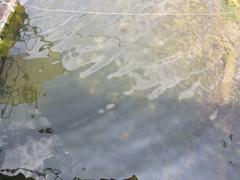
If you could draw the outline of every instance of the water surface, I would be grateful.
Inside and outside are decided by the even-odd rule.
[[[218,180],[238,180],[240,176],[239,117],[239,51],[239,18],[237,6],[219,0],[215,1],[194,0],[186,1],[179,0],[175,2],[164,0],[148,1],[132,0],[127,2],[123,0],[112,1],[108,0],[60,0],[43,1],[30,0],[24,3],[28,17],[21,32],[21,40],[12,48],[2,74],[2,91],[0,100],[2,112],[0,131],[0,165],[1,169],[17,169],[15,173],[20,172],[38,179],[43,179],[38,172],[47,174],[48,179],[62,178],[67,180],[76,177],[88,179],[113,178],[120,179],[129,177],[135,174],[139,179],[184,180],[203,180],[207,179]]]

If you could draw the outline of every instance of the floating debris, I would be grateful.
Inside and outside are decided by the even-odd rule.
[[[114,108],[116,105],[117,104],[109,104],[107,105],[106,106],[106,110],[110,110]]]
[[[227,142],[223,139],[222,140],[222,146],[225,148],[229,147],[228,146]]]
[[[234,162],[230,161],[227,162],[234,167],[236,167],[236,164]]]
[[[212,121],[216,119],[218,114],[218,110],[215,110],[209,117],[210,121],[211,119]]]
[[[40,133],[52,134],[53,133],[53,129],[51,128],[44,128],[37,131]]]

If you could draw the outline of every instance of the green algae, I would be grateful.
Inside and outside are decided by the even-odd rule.
[[[62,65],[62,58],[61,53],[52,50],[53,43],[49,41],[42,35],[40,35],[41,30],[38,27],[30,25],[30,19],[25,12],[23,7],[19,5],[16,9],[16,13],[11,17],[10,23],[6,25],[4,30],[2,34],[2,38],[1,42],[2,44],[1,49],[0,74],[0,104],[15,105],[25,103],[30,104],[37,101],[38,98],[43,94],[42,89],[44,82],[52,79],[59,75],[63,74],[65,70]],[[27,47],[27,40],[24,36],[25,33],[32,33],[32,38],[44,44],[39,49],[39,51],[46,51],[47,55],[42,57],[30,58],[27,56],[20,54],[13,56],[9,51],[14,45],[17,42],[21,42]],[[28,51],[32,51],[29,48]]]
[[[10,49],[15,43],[16,41],[20,39],[20,34],[19,29],[23,26],[25,18],[26,18],[25,8],[23,6],[19,5],[17,5],[15,11],[9,19],[9,22],[7,23],[6,24],[2,32],[1,31],[0,48],[0,58],[8,55],[8,53]]]
[[[1,89],[0,102],[2,104],[10,104],[15,105],[25,103],[31,104],[31,103],[35,102],[42,93],[42,87],[44,82],[64,73],[66,71],[59,62],[50,60],[49,57],[45,57],[39,58],[28,59],[17,56],[12,59],[7,59],[6,63],[1,76],[0,91]]]

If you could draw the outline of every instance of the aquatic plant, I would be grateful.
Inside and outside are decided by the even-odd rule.
[[[0,42],[0,58],[8,55],[9,49],[14,45],[16,41],[20,39],[20,36],[19,29],[23,26],[25,18],[26,18],[25,8],[22,6],[18,4],[15,9],[15,11],[9,18],[9,19],[0,35],[1,35]]]
[[[30,104],[36,102],[38,98],[42,92],[42,84],[47,80],[49,80],[65,72],[65,70],[62,66],[61,59],[61,53],[52,50],[53,44],[40,34],[41,29],[35,26],[31,26],[29,17],[25,12],[25,8],[20,5],[16,7],[16,11],[9,22],[5,27],[2,33],[2,41],[1,39],[2,46],[0,47],[1,51],[1,56],[2,60],[0,64],[0,104],[6,104],[5,108],[2,109],[1,113],[1,117],[9,117],[7,110],[8,105],[13,106],[19,104],[26,103]],[[46,51],[48,54],[42,57],[32,58],[31,59],[27,58],[25,54],[12,55],[9,51],[12,47],[14,50],[14,44],[17,42],[22,43],[25,47],[27,51],[31,51],[35,44],[31,44],[30,48],[28,44],[29,39],[34,40],[35,43],[40,42],[43,44],[38,51]]]

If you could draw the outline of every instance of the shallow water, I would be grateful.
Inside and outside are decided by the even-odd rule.
[[[28,17],[21,32],[21,38],[11,50],[1,75],[1,92],[0,149],[0,167],[5,174],[7,169],[15,169],[15,173],[20,172],[38,179],[44,179],[39,172],[46,174],[48,179],[62,178],[67,180],[76,177],[87,179],[113,178],[120,179],[129,177],[135,174],[139,179],[176,180],[208,179],[217,180],[238,180],[240,176],[239,91],[239,39],[239,15],[235,6],[228,6],[221,1],[210,2],[202,0],[180,1],[157,0],[147,1],[133,0],[129,1],[91,0],[59,0],[25,1],[25,6]]]

